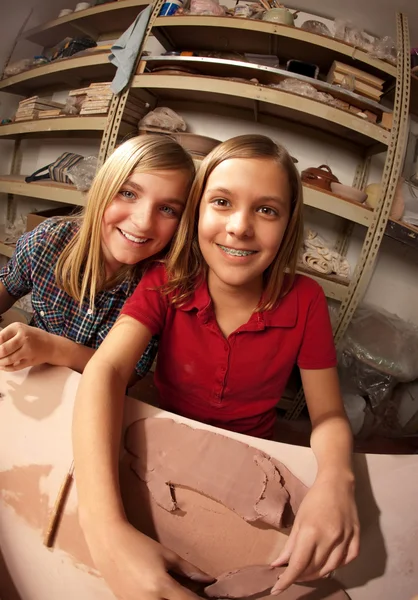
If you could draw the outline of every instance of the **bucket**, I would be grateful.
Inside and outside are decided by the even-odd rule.
[[[178,9],[182,7],[183,5],[181,1],[179,0],[172,0],[165,2],[162,6],[159,15],[160,16],[170,16],[176,13]]]

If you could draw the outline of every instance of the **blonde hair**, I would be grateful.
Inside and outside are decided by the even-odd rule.
[[[174,140],[168,136],[154,135],[144,135],[131,138],[116,149],[105,162],[96,175],[88,194],[86,206],[79,218],[80,227],[75,236],[63,250],[56,265],[55,274],[57,284],[81,305],[88,294],[92,308],[97,292],[129,276],[133,276],[139,265],[128,265],[122,268],[110,282],[106,280],[105,261],[102,248],[102,222],[105,211],[130,175],[134,172],[141,173],[162,170],[180,170],[188,173],[191,186],[195,171],[193,160],[187,152]],[[141,267],[148,261],[142,261]]]
[[[264,274],[264,294],[257,311],[272,309],[279,299],[288,293],[294,282],[298,255],[303,237],[303,205],[302,186],[299,174],[289,154],[284,147],[276,143],[266,136],[258,135],[242,135],[230,139],[217,146],[202,162],[191,189],[188,202],[167,259],[168,283],[165,288],[166,293],[173,293],[172,302],[177,305],[182,305],[194,291],[197,279],[207,273],[207,268],[198,243],[198,229],[199,207],[209,176],[219,164],[228,159],[261,159],[274,160],[287,174],[291,192],[289,221],[282,241],[275,258]]]

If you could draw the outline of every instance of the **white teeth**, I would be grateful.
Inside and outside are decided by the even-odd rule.
[[[147,239],[149,238],[138,238],[120,229],[119,231],[121,232],[123,236],[127,238],[127,239],[136,243],[144,243],[149,240]]]
[[[219,247],[226,253],[232,256],[248,256],[255,253],[257,251],[251,251],[239,250],[226,247],[219,244]]]

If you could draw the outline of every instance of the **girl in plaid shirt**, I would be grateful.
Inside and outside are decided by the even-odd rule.
[[[108,159],[98,172],[89,192],[85,209],[80,216],[48,219],[18,240],[14,254],[6,266],[0,272],[0,315],[9,309],[17,299],[31,293],[34,313],[30,325],[14,322],[0,332],[0,370],[13,371],[44,363],[69,367],[81,372],[114,323],[125,301],[134,290],[149,262],[165,253],[177,228],[195,172],[192,159],[178,143],[165,136],[148,135],[133,138],[121,145]],[[157,350],[157,341],[153,338],[136,367],[136,374],[143,377],[151,366]]]

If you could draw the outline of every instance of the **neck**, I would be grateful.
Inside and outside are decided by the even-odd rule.
[[[208,287],[211,298],[215,308],[220,307],[239,308],[244,309],[250,307],[253,311],[257,306],[261,297],[263,289],[263,280],[261,276],[259,280],[251,282],[248,286],[233,286],[226,284],[220,280],[209,270],[208,277]]]

